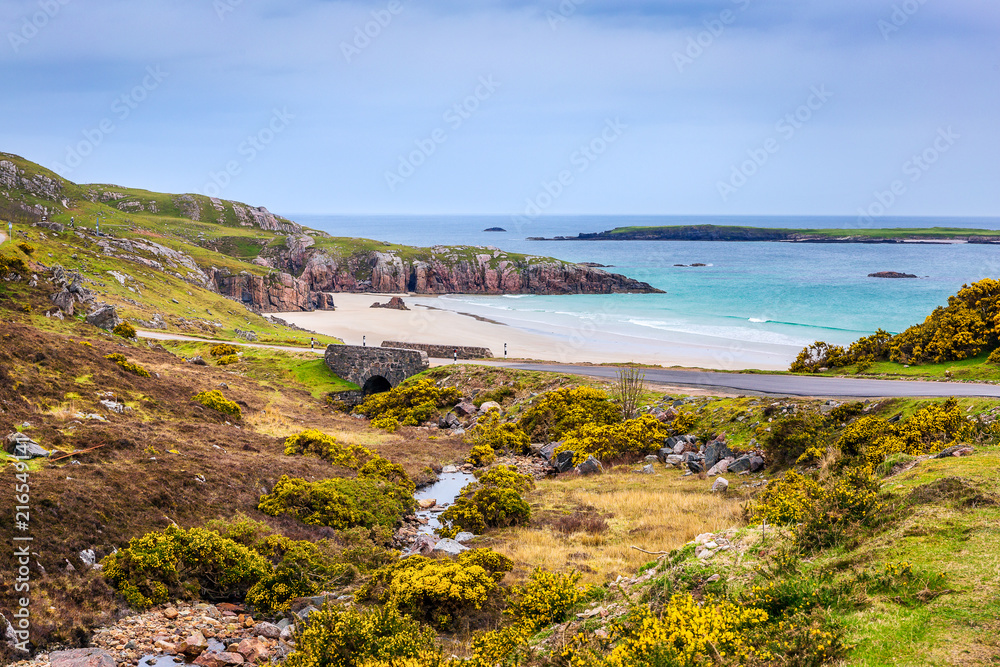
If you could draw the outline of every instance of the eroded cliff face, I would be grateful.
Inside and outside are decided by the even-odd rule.
[[[331,310],[335,307],[332,295],[311,290],[308,283],[287,273],[274,273],[267,276],[259,276],[244,272],[235,275],[215,269],[209,269],[206,273],[219,293],[242,303],[260,312],[287,312],[321,310]]]
[[[571,294],[648,293],[660,291],[645,283],[623,276],[584,266],[534,258],[513,260],[498,251],[462,258],[432,255],[429,260],[406,260],[392,253],[367,252],[340,258],[290,245],[288,255],[282,258],[286,268],[293,271],[301,267],[299,278],[317,292],[412,292],[424,294],[462,293],[469,294]]]

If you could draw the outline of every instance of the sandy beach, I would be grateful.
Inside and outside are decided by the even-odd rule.
[[[339,293],[334,296],[336,311],[276,313],[277,317],[309,330],[341,338],[347,344],[362,345],[380,346],[384,340],[462,346],[485,346],[498,358],[503,358],[506,343],[509,359],[543,360],[565,363],[619,363],[634,362],[668,367],[675,366],[731,370],[750,369],[778,370],[787,368],[789,357],[798,351],[790,347],[704,337],[697,341],[668,341],[626,336],[601,329],[600,322],[573,328],[528,322],[506,317],[486,319],[448,309],[449,301],[426,295],[419,296]],[[393,296],[401,296],[411,310],[372,309],[372,303],[386,301]]]

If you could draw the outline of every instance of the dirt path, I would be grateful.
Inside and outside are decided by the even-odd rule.
[[[153,340],[165,340],[184,341],[208,343],[225,343],[239,346],[269,349],[293,352],[303,352],[321,355],[325,353],[325,346],[319,346],[314,349],[300,347],[271,345],[267,344],[205,338],[145,330],[137,330],[137,335],[141,338]]]

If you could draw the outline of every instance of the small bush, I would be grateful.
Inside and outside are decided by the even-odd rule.
[[[480,418],[477,424],[469,432],[465,440],[475,448],[480,447],[484,453],[487,447],[491,450],[524,455],[530,452],[530,440],[528,436],[516,423],[500,423],[500,412],[490,411],[490,413]]]
[[[570,610],[584,599],[588,592],[588,588],[576,586],[581,576],[579,572],[564,574],[555,573],[538,568],[533,571],[525,584],[513,587],[511,597],[505,613],[513,619],[515,624],[529,628],[532,634],[548,626],[565,620]]]
[[[210,355],[214,357],[222,357],[234,355],[239,355],[240,350],[237,346],[226,343],[219,343],[210,348]]]
[[[435,636],[432,630],[423,628],[413,619],[400,613],[395,607],[387,605],[368,610],[328,608],[312,614],[304,629],[297,638],[295,651],[289,655],[284,664],[290,667],[436,667],[443,664],[439,650],[434,646]]]
[[[255,584],[247,593],[246,601],[259,610],[268,613],[275,613],[288,610],[292,599],[315,595],[325,590],[349,583],[355,578],[356,572],[350,564],[339,561],[334,553],[330,552],[325,543],[315,543],[303,540],[295,541],[283,536],[274,535],[255,546],[257,550],[280,555],[272,571]]]
[[[771,424],[771,431],[759,430],[766,459],[777,466],[788,466],[794,464],[810,449],[825,450],[827,441],[830,436],[822,418],[814,414],[808,413],[803,415],[782,418]]]
[[[461,393],[454,387],[438,388],[433,381],[425,378],[412,382],[403,383],[387,392],[371,395],[359,406],[354,411],[371,419],[373,426],[392,432],[400,426],[415,426],[431,419],[437,415],[440,408],[453,405],[460,399]]]
[[[527,408],[518,425],[535,442],[549,442],[559,440],[571,431],[584,426],[595,426],[615,424],[622,421],[621,409],[602,391],[588,387],[569,388],[567,387],[544,393]]]
[[[36,248],[28,243],[24,242],[19,242],[16,247],[21,250],[24,254],[29,256],[33,255],[36,250]]]
[[[284,443],[284,454],[289,455],[313,455],[335,464],[354,469],[360,467],[361,461],[373,457],[374,453],[366,448],[358,446],[346,446],[339,443],[333,437],[315,429],[306,429],[298,434],[288,437]]]
[[[242,415],[241,409],[239,405],[233,401],[227,399],[217,390],[211,390],[198,393],[191,399],[204,406],[226,415],[230,416],[237,420],[241,419]]]
[[[103,357],[106,359],[112,361],[125,371],[141,377],[151,378],[150,372],[141,366],[132,362],[129,362],[125,356],[119,353],[113,353]]]
[[[223,600],[234,597],[242,598],[251,587],[271,572],[271,566],[261,555],[233,541],[222,537],[216,532],[198,528],[184,530],[172,526],[162,531],[155,531],[130,541],[129,546],[103,559],[103,575],[126,599],[132,608],[143,609],[176,598],[190,598],[199,596],[211,600]]]
[[[229,355],[220,357],[216,360],[216,366],[226,366],[235,364],[240,361],[240,357],[234,353],[233,355]]]
[[[20,257],[11,257],[0,254],[0,276],[5,277],[10,274],[16,274],[23,277],[29,274],[30,270],[27,264]]]
[[[343,529],[359,526],[370,528],[376,526],[391,528],[405,515],[411,512],[416,505],[411,492],[388,482],[364,478],[352,479],[334,478],[313,482],[283,475],[270,493],[262,496],[258,507],[264,513],[273,516],[288,514],[307,524]]]
[[[453,534],[463,530],[479,534],[491,527],[505,527],[527,523],[530,518],[530,507],[520,494],[533,487],[533,480],[526,475],[519,474],[513,466],[498,466],[480,474],[478,481],[466,486],[451,507],[441,514],[441,519],[450,525],[450,529],[441,530],[441,534]]]
[[[377,455],[371,458],[357,470],[359,479],[368,479],[385,481],[406,490],[412,494],[416,487],[415,483],[410,479],[402,466]]]
[[[125,321],[123,321],[114,327],[112,333],[126,339],[132,339],[136,338],[137,334],[136,330],[133,325]]]
[[[497,559],[490,558],[488,550],[476,550],[483,553],[464,552],[457,560],[441,560],[412,555],[380,570],[355,594],[358,601],[374,601],[393,606],[430,621],[440,627],[449,627],[455,619],[482,608],[497,589],[499,580],[512,566],[512,562],[497,554]],[[501,568],[497,570],[486,569],[493,563]]]
[[[483,443],[474,445],[465,461],[477,467],[484,467],[493,463],[496,459],[496,454],[493,448],[489,444]]]
[[[626,456],[640,456],[658,450],[669,433],[667,428],[653,416],[648,414],[637,418],[613,424],[586,424],[571,431],[566,436],[562,445],[557,448],[555,452],[570,451],[575,452],[574,463],[579,464],[586,460],[591,455],[603,462]]]

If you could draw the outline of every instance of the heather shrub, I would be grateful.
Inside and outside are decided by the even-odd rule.
[[[147,378],[151,377],[150,372],[141,366],[133,362],[128,361],[126,357],[120,353],[114,353],[104,356],[105,359],[112,361],[122,369],[130,373],[138,376]]]
[[[567,433],[584,425],[606,425],[623,421],[621,411],[605,392],[588,387],[567,387],[544,393],[535,400],[522,415],[518,425],[533,441],[548,442],[562,439]]]
[[[585,424],[567,433],[563,442],[555,451],[575,451],[574,463],[579,464],[591,456],[603,461],[630,455],[637,456],[653,452],[660,448],[664,440],[669,434],[669,429],[651,415],[644,415],[638,418],[612,424]]]
[[[223,538],[216,532],[198,528],[186,530],[171,526],[161,531],[155,531],[130,541],[129,546],[105,558],[102,562],[104,576],[126,599],[133,608],[144,609],[171,599],[201,597],[211,600],[242,598],[251,587],[271,572],[270,563],[258,553],[229,539]]]
[[[438,388],[433,381],[427,378],[401,384],[387,392],[371,395],[360,405],[354,411],[371,419],[373,426],[393,431],[401,425],[416,426],[435,417],[441,408],[453,405],[460,399],[461,393],[454,387]]]
[[[432,630],[423,628],[413,619],[400,613],[394,606],[387,605],[368,610],[329,608],[313,613],[297,639],[295,651],[288,656],[284,664],[290,667],[435,667],[443,664],[439,650],[435,646],[435,636]]]
[[[198,393],[191,399],[204,406],[231,417],[237,420],[241,419],[242,415],[241,409],[239,405],[233,401],[227,399],[217,390],[211,390]]]
[[[210,355],[214,357],[224,357],[234,355],[238,355],[240,350],[237,346],[226,343],[219,343],[210,348]]]
[[[136,330],[133,325],[125,321],[123,321],[116,325],[112,331],[113,334],[126,339],[132,339],[136,338],[137,334]]]
[[[354,479],[334,478],[313,482],[283,475],[271,492],[262,496],[258,508],[264,513],[273,516],[287,514],[296,518],[305,524],[327,526],[338,529],[345,529],[355,526],[392,528],[402,516],[411,512],[416,505],[411,492],[396,485],[380,480],[364,478]]]

